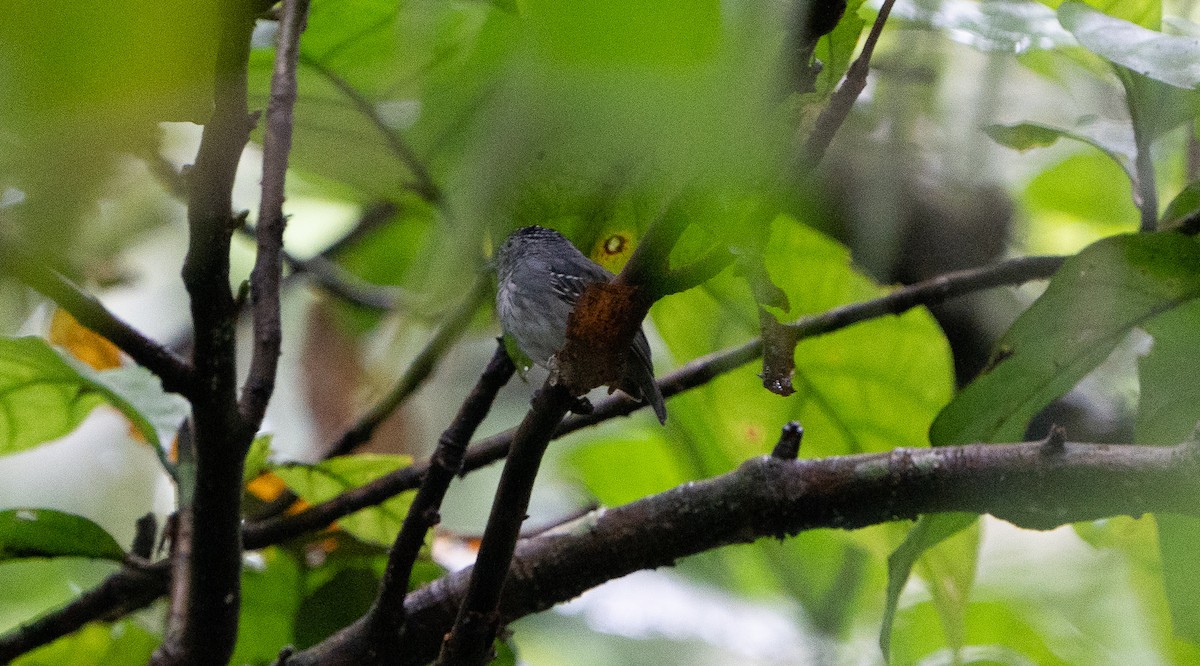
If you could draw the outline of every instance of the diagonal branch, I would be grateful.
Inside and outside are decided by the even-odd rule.
[[[392,152],[412,173],[417,181],[407,186],[427,201],[435,204],[443,200],[443,194],[424,164],[412,149],[397,132],[384,121],[371,101],[346,80],[321,63],[301,54],[300,63],[315,71],[327,80],[352,102],[355,108],[375,126]]]
[[[257,229],[257,254],[250,278],[254,340],[249,370],[239,403],[243,418],[255,430],[261,422],[274,389],[282,338],[280,295],[282,273],[283,236],[287,220],[283,212],[287,166],[292,143],[294,107],[297,97],[296,73],[300,36],[307,22],[308,0],[296,0],[284,3],[266,116],[267,120],[263,145],[262,190]]]
[[[496,352],[451,424],[441,435],[425,476],[389,554],[387,566],[375,601],[368,614],[368,623],[375,628],[377,646],[393,646],[380,652],[390,653],[399,647],[395,645],[404,621],[404,598],[410,581],[412,570],[428,530],[440,521],[439,511],[449,485],[462,468],[463,457],[470,439],[478,426],[486,416],[497,393],[516,371],[501,340]]]
[[[94,296],[45,264],[35,260],[13,248],[9,238],[0,243],[0,271],[11,275],[56,303],[82,324],[110,341],[136,361],[159,377],[165,390],[187,396],[192,393],[191,375],[192,370],[188,362],[134,328],[114,315]]]
[[[805,174],[811,172],[823,159],[834,137],[842,125],[866,85],[872,55],[895,0],[884,0],[875,21],[859,56],[850,67],[842,83],[831,97],[827,105],[819,115],[800,155],[802,161],[799,166]]]

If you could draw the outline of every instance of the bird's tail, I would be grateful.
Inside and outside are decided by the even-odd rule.
[[[632,362],[628,363],[628,377],[634,385],[640,399],[651,405],[660,423],[665,425],[667,414],[662,394],[654,378],[649,347],[643,334],[640,330],[636,335],[632,346],[633,356]]]

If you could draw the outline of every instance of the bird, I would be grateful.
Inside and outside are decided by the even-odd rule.
[[[497,251],[496,264],[498,282],[496,305],[501,327],[534,364],[553,370],[553,358],[565,346],[568,320],[580,297],[590,284],[610,282],[615,276],[583,254],[558,231],[536,225],[519,228],[508,236]],[[652,407],[660,423],[665,424],[667,415],[661,392],[654,378],[650,346],[640,326],[631,342],[628,359],[623,365],[622,376],[613,386]]]

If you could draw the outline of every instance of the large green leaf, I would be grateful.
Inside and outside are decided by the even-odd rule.
[[[351,456],[336,457],[313,465],[290,464],[277,467],[273,470],[298,496],[311,503],[326,501],[349,489],[361,486],[381,476],[411,465],[412,457],[399,455],[358,454]],[[366,542],[390,546],[398,533],[411,501],[411,494],[403,494],[374,507],[368,508],[339,520],[338,524],[349,533]]]
[[[924,516],[909,532],[903,543],[892,552],[888,559],[888,582],[885,609],[880,631],[880,646],[886,659],[890,653],[893,627],[896,616],[900,594],[918,560],[932,548],[977,522],[978,516],[974,514],[955,513]],[[946,615],[939,609],[944,621]],[[971,561],[975,561],[972,554]]]
[[[768,451],[784,422],[797,419],[807,431],[801,454],[812,457],[926,445],[924,426],[951,395],[953,375],[947,345],[939,328],[925,310],[912,310],[900,316],[870,321],[827,335],[800,341],[795,350],[795,394],[783,399],[762,389],[757,367],[750,366],[718,377],[704,386],[672,399],[672,408],[688,416],[672,420],[699,444],[697,454],[708,461],[697,470],[704,475],[728,471],[747,457]],[[785,291],[792,308],[783,318],[795,318],[886,293],[854,270],[844,247],[789,218],[777,218],[764,257],[772,280]],[[676,358],[689,359],[741,342],[758,334],[758,312],[744,280],[727,272],[700,288],[662,300],[652,311],[656,325]]]
[[[12,662],[12,666],[126,666],[130,664],[148,663],[153,652],[162,641],[162,637],[149,631],[137,619],[126,619],[113,624],[95,622],[87,624],[78,630],[51,643],[25,654]]]
[[[294,625],[296,612],[303,592],[303,579],[301,565],[296,554],[279,547],[270,547],[248,556],[242,575],[242,596],[237,643],[230,664],[269,664],[278,656],[279,646],[295,643]]]
[[[1177,443],[1192,435],[1200,416],[1200,361],[1200,302],[1194,301],[1149,321],[1145,329],[1154,337],[1152,346],[1139,362],[1140,394],[1135,433],[1136,442],[1153,445],[1164,445]],[[1164,585],[1174,630],[1177,635],[1194,643],[1200,643],[1200,573],[1195,565],[1196,552],[1200,545],[1200,520],[1191,517],[1160,515],[1156,517]]]
[[[110,534],[98,525],[84,517],[49,509],[22,508],[0,511],[0,561],[27,558],[62,557],[81,557],[122,561],[125,552]]]
[[[1002,0],[980,3],[969,0],[945,0],[932,6],[926,3],[900,2],[894,7],[891,20],[899,19],[937,29],[950,39],[983,51],[1022,53],[1035,49],[1048,49],[1075,44],[1072,36],[1062,28],[1053,10],[1044,4],[1017,0]]]
[[[1117,236],[1099,241],[1069,260],[1051,281],[1045,293],[1013,325],[998,344],[991,367],[969,385],[939,414],[929,434],[936,445],[957,444],[979,441],[1003,442],[1020,440],[1030,419],[1052,400],[1066,393],[1111,352],[1133,328],[1142,326],[1156,316],[1200,297],[1200,242],[1178,233],[1163,233]]]
[[[1116,64],[1148,77],[1180,88],[1193,89],[1200,87],[1200,38],[1193,36],[1168,35],[1106,14],[1080,2],[1064,2],[1058,9],[1059,18],[1063,26],[1069,30],[1084,47]]]
[[[925,426],[952,392],[952,369],[945,340],[933,319],[923,311],[911,311],[903,315],[864,323],[829,335],[802,341],[796,349],[796,393],[785,398],[763,390],[756,363],[723,375],[670,401],[671,417],[665,433],[656,423],[632,433],[607,427],[579,435],[587,442],[569,457],[577,475],[606,503],[622,502],[687,481],[728,471],[749,457],[768,453],[785,421],[798,419],[807,430],[800,454],[809,457],[925,445]],[[874,577],[882,579],[881,567],[862,553],[887,553],[895,544],[895,530],[880,529],[855,532],[823,531],[781,543],[767,542],[707,554],[682,562],[680,566],[744,593],[763,594],[783,588],[801,601],[828,635],[838,636],[856,609],[857,591]],[[885,291],[852,269],[846,248],[787,217],[776,219],[764,259],[772,279],[785,291],[792,308],[785,319],[879,296]],[[666,298],[653,307],[654,322],[676,359],[683,361],[743,342],[758,334],[758,313],[745,281],[727,272],[700,288]]]
[[[160,449],[158,430],[174,430],[183,414],[183,403],[176,397],[163,394],[160,381],[143,368],[126,368],[97,372],[79,363],[68,362],[40,338],[0,338],[0,454],[14,453],[60,437],[74,430],[95,407],[106,402],[119,410],[131,420],[148,442]]]

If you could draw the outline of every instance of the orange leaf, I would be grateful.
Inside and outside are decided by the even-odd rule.
[[[121,352],[113,343],[79,323],[71,314],[60,308],[56,308],[52,317],[49,334],[50,342],[65,349],[73,356],[96,370],[105,370],[121,367]]]

